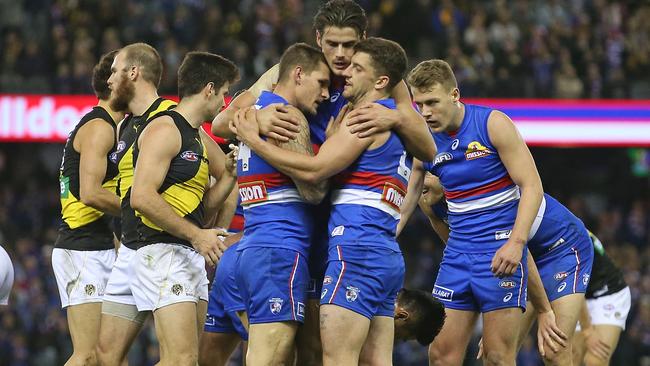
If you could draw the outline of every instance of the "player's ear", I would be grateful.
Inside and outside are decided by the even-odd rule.
[[[294,81],[295,79],[296,84],[300,85],[304,76],[304,73],[302,67],[298,65],[294,69],[294,73],[293,71],[294,77]]]
[[[319,30],[316,30],[316,42],[320,49],[321,47],[322,49],[322,38],[321,34]]]
[[[135,65],[131,65],[128,72],[128,77],[133,81],[135,81],[140,74],[140,70],[139,66]]]
[[[452,99],[454,103],[455,103],[459,102],[460,98],[460,92],[458,88],[454,88],[451,93]]]
[[[208,97],[212,94],[216,94],[217,92],[217,91],[213,82],[208,82],[205,86],[203,90],[203,94],[207,97]]]
[[[410,316],[410,314],[404,308],[398,307],[395,312],[394,318],[398,320],[407,320]]]
[[[387,88],[389,81],[390,80],[388,76],[382,75],[377,80],[375,84],[375,89],[377,89],[378,90]]]

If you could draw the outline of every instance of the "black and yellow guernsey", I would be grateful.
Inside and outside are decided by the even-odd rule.
[[[96,209],[81,203],[79,176],[80,154],[73,147],[74,140],[80,128],[93,119],[99,119],[109,124],[115,132],[116,124],[108,112],[100,106],[96,106],[84,116],[69,135],[65,145],[60,172],[60,194],[62,221],[55,244],[55,248],[84,251],[90,251],[114,249],[113,232],[111,228],[111,217]],[[103,187],[111,191],[116,192],[118,170],[116,164],[110,160],[110,156],[115,149],[115,144],[107,157],[107,167],[105,176],[102,182]]]
[[[138,137],[148,122],[159,114],[167,110],[175,107],[176,103],[170,100],[158,98],[141,116],[130,116],[125,119],[120,128],[117,146],[115,153],[112,157],[116,163],[119,171],[119,192],[121,200],[121,243],[128,248],[135,250],[138,248],[138,241],[137,224],[139,220],[130,205],[130,200],[131,188],[133,181],[135,162],[133,155],[135,143]]]
[[[172,159],[166,176],[158,192],[167,203],[173,208],[174,212],[199,227],[203,226],[204,215],[203,198],[209,179],[208,161],[205,148],[201,140],[198,129],[191,126],[185,118],[175,111],[168,111],[160,114],[171,117],[181,136],[181,147],[176,156]],[[141,219],[138,223],[139,247],[157,243],[175,243],[192,247],[190,242],[176,237],[166,232],[137,211],[136,213]],[[134,152],[134,160],[137,161],[139,151],[136,145]]]

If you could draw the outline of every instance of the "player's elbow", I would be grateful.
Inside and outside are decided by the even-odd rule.
[[[146,204],[147,200],[146,198],[146,194],[143,190],[133,186],[131,190],[130,202],[131,208],[137,211],[142,212],[146,211]]]
[[[98,202],[98,195],[96,190],[89,189],[85,189],[80,187],[80,199],[83,204],[90,207],[97,208]]]

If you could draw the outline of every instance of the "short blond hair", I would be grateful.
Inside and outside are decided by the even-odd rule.
[[[411,87],[419,90],[420,91],[430,91],[437,83],[449,90],[458,87],[455,76],[449,64],[443,60],[437,59],[434,59],[421,62],[414,68],[409,73],[406,80]]]
[[[162,60],[158,52],[151,46],[145,43],[135,43],[125,46],[122,50],[125,54],[125,60],[128,65],[135,65],[140,67],[142,76],[144,80],[154,85],[157,89],[161,79],[163,67]]]

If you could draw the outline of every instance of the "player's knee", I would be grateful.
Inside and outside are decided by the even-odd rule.
[[[169,364],[173,365],[184,366],[195,366],[198,362],[198,352],[188,351],[184,351],[178,353],[174,355],[170,355]]]
[[[430,345],[428,354],[429,356],[429,365],[432,366],[460,365],[463,362],[464,356],[463,352],[460,352],[453,347],[441,347],[441,345],[434,342]]]
[[[108,345],[100,341],[95,348],[95,353],[98,366],[119,366],[121,363],[121,357]]]
[[[543,358],[545,365],[565,365],[572,360],[572,351],[568,347],[562,349],[558,352],[554,352],[553,350],[548,350]]]
[[[66,366],[94,366],[98,363],[97,359],[97,355],[95,350],[90,350],[86,351],[78,352],[80,351],[75,351],[70,359],[66,362]]]
[[[584,364],[587,366],[608,366],[609,364],[609,358],[605,360],[592,354],[588,352],[585,356],[584,360]]]
[[[491,366],[497,366],[513,364],[514,360],[514,355],[509,355],[503,350],[487,350],[486,348],[484,356],[484,365]]]

